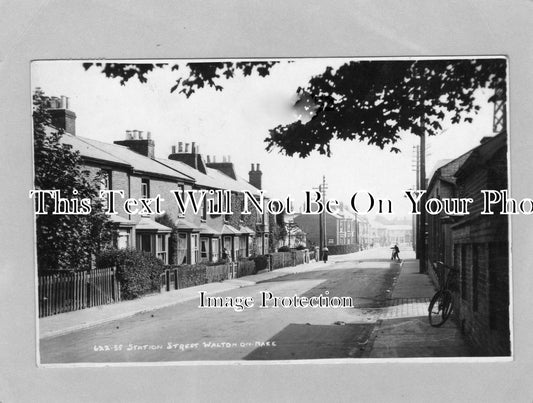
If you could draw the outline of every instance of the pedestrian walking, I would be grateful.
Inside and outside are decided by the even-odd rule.
[[[392,251],[391,260],[400,260],[399,253],[400,252],[399,248],[397,244],[395,244],[392,248],[391,246]]]
[[[328,259],[329,249],[326,247],[324,247],[322,252],[323,258],[324,263],[326,263]]]

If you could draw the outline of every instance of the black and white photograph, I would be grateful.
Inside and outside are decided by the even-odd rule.
[[[512,354],[511,331],[509,214],[532,214],[533,199],[513,200],[508,190],[507,63],[506,57],[448,58],[322,58],[231,60],[34,61],[31,67],[35,184],[29,195],[35,204],[39,364],[96,364],[324,360],[343,363],[365,360],[424,358],[429,359],[487,357],[510,360]]]
[[[391,0],[283,1],[233,0],[170,1],[36,0],[1,2],[0,59],[1,188],[0,259],[0,402],[142,402],[531,402],[533,350],[531,243],[533,237],[532,126],[533,2]]]

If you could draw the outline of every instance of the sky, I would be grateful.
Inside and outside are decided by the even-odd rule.
[[[299,119],[293,106],[298,86],[305,86],[312,76],[322,73],[327,66],[337,67],[352,59],[317,59],[297,59],[290,63],[283,61],[272,69],[269,77],[238,77],[222,82],[223,92],[208,88],[198,91],[189,98],[169,91],[178,76],[169,69],[158,69],[148,75],[148,82],[144,85],[133,79],[122,87],[117,79],[109,79],[94,67],[85,72],[81,61],[40,61],[32,63],[32,91],[38,86],[49,96],[69,96],[70,109],[76,113],[76,135],[106,142],[125,139],[125,130],[150,131],[155,144],[156,157],[167,158],[172,146],[180,142],[196,142],[202,155],[216,156],[217,163],[222,161],[222,156],[230,156],[238,175],[247,178],[252,163],[259,163],[263,174],[263,188],[268,196],[284,199],[289,196],[293,197],[296,208],[303,202],[304,191],[318,187],[324,175],[328,186],[327,197],[348,203],[354,193],[368,191],[377,199],[391,200],[395,217],[409,216],[410,204],[403,195],[405,190],[414,188],[415,180],[413,146],[419,143],[419,138],[406,132],[397,146],[402,152],[397,155],[362,142],[334,140],[331,144],[332,156],[328,157],[314,153],[305,159],[284,156],[276,150],[266,153],[264,140],[269,130],[280,124],[287,124]],[[429,138],[426,168],[429,176],[438,160],[455,158],[479,144],[480,138],[492,134],[493,105],[486,101],[493,93],[489,90],[479,90],[475,94],[481,110],[472,123],[453,125],[447,120],[443,125],[443,134]],[[185,65],[187,60],[171,61]],[[367,208],[367,203],[361,202],[361,209]],[[375,209],[370,215],[378,213]]]

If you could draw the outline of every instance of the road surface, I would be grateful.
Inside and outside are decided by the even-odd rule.
[[[253,301],[254,305],[240,310],[234,307],[200,308],[200,298],[165,308],[56,337],[40,340],[41,363],[159,362],[163,361],[274,360],[331,358],[356,358],[362,356],[376,322],[373,310],[384,306],[399,274],[400,265],[390,262],[390,249],[383,248],[335,258],[335,261],[302,273],[287,275],[260,283],[205,297],[219,297],[224,301]],[[331,303],[336,296],[352,303],[353,307],[274,307],[273,300],[266,301],[268,307],[261,307],[262,295],[283,300],[297,298],[301,301],[313,297],[328,297]]]

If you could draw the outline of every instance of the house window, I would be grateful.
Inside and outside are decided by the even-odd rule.
[[[468,285],[467,280],[467,272],[466,268],[467,260],[467,245],[462,243],[461,248],[460,266],[461,286],[461,293],[462,299],[467,300],[467,289]]]
[[[223,246],[228,255],[227,257],[232,257],[232,237],[230,236],[225,236],[223,240]]]
[[[201,211],[201,220],[206,221],[207,217],[207,197],[205,197],[202,204]]]
[[[99,190],[110,190],[111,188],[111,171],[107,170],[101,170],[101,180],[99,188]],[[106,208],[106,211],[109,205],[109,195],[106,195],[102,200],[102,204],[105,210]]]
[[[473,301],[473,311],[476,312],[478,311],[478,307],[479,287],[478,283],[479,281],[479,252],[480,244],[473,244],[472,257],[472,279],[473,293],[472,297]]]
[[[215,262],[219,260],[219,239],[214,238],[214,239],[211,240],[211,245],[212,261]]]
[[[198,238],[199,238],[198,234],[191,234],[191,260],[190,264],[194,264],[198,262],[199,258],[199,245]]]
[[[166,265],[168,261],[167,258],[167,247],[166,245],[167,239],[166,235],[162,234],[157,234],[156,237],[156,256],[160,259],[161,259]]]
[[[141,233],[137,233],[137,250],[139,250],[143,252],[150,253],[152,252],[152,235],[150,234]]]
[[[188,263],[187,254],[187,235],[183,233],[179,233],[181,234],[178,234],[177,257],[177,264],[186,264]]]
[[[489,274],[488,278],[489,316],[489,325],[491,330],[504,330],[507,332],[509,321],[509,290],[508,263],[508,244],[505,242],[497,242],[488,244],[488,270]]]
[[[209,240],[206,238],[200,238],[200,257],[202,261],[206,261],[209,259],[209,255],[208,250],[209,244],[208,246]]]
[[[178,184],[178,190],[182,191],[181,192],[182,198],[184,198],[185,190],[185,186],[182,184]],[[185,212],[183,212],[179,211],[178,216],[180,218],[184,218],[185,216]]]
[[[240,239],[237,235],[234,239],[234,260],[237,260],[241,258],[242,251],[240,249]]]
[[[144,179],[144,177],[141,181],[141,194],[142,198],[149,198],[150,193],[149,184],[149,179]]]
[[[126,229],[120,229],[117,236],[115,246],[119,249],[125,249],[129,247],[130,245],[130,230]]]

